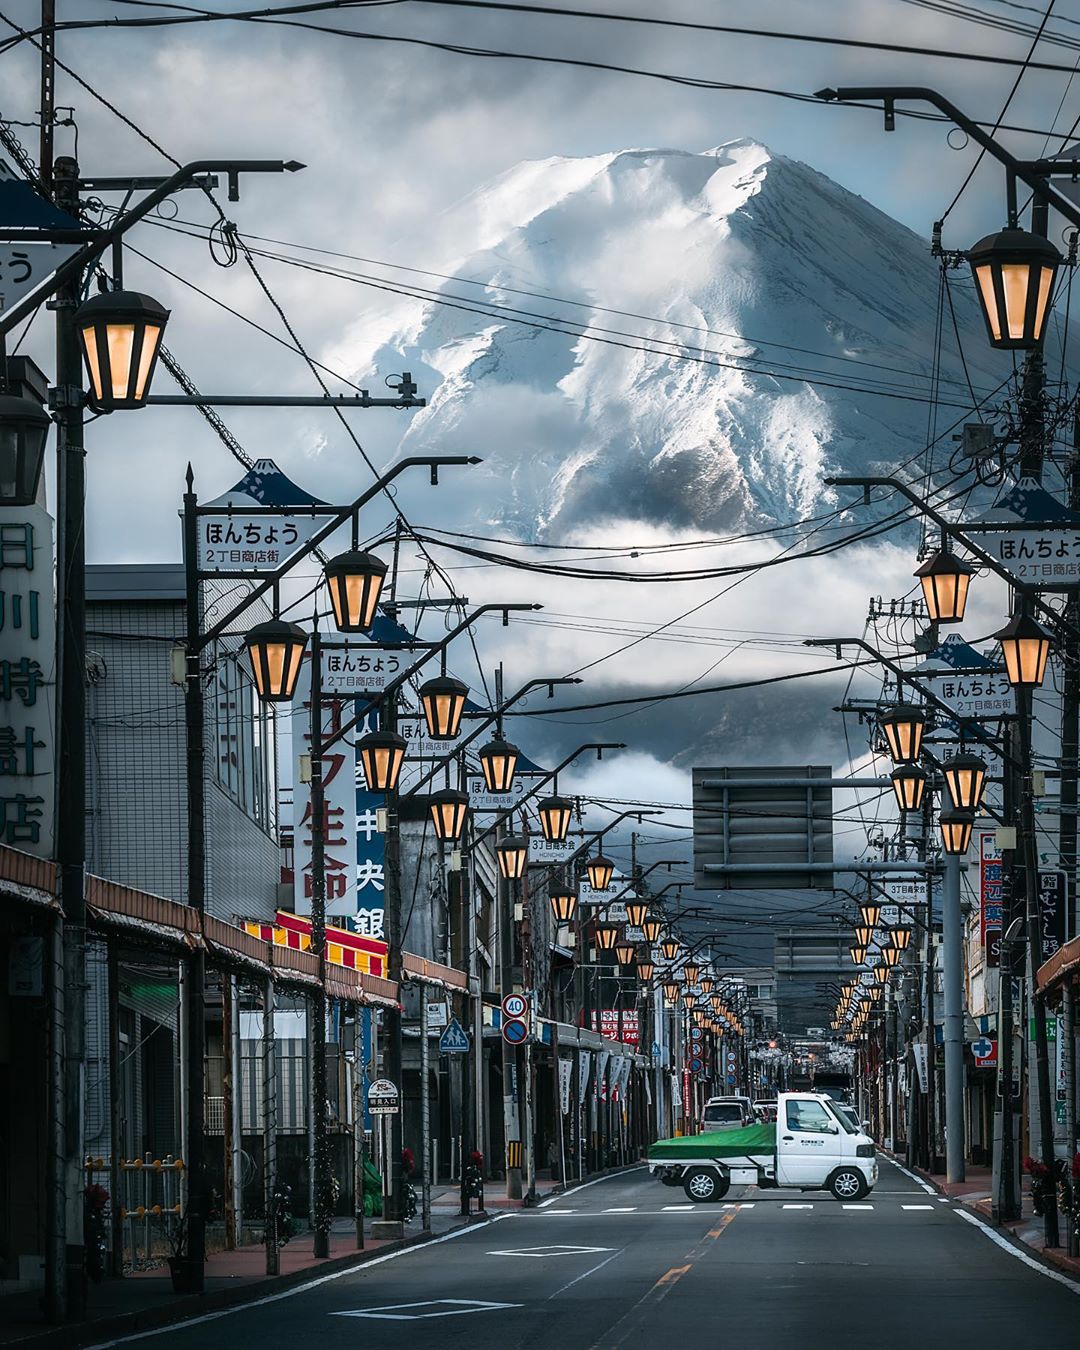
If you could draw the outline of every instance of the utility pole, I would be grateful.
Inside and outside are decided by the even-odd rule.
[[[399,1095],[399,1111],[387,1117],[389,1193],[383,1228],[378,1231],[389,1236],[401,1236],[403,1225],[402,1116],[404,1108],[402,1073],[402,1020],[400,1004],[383,1011],[383,1026],[385,1038],[384,1071],[386,1077],[397,1087]],[[387,977],[400,986],[403,974],[401,945],[402,939],[399,791],[396,786],[386,794],[385,883],[385,921],[387,946]],[[382,702],[381,729],[386,732],[397,732],[396,690]]]
[[[311,999],[312,1027],[312,1098],[314,1145],[314,1233],[313,1254],[318,1259],[328,1258],[332,1185],[329,1153],[326,1044],[327,1001],[326,996],[326,884],[325,871],[326,807],[323,771],[323,748],[322,639],[316,622],[311,640],[310,709],[310,752],[311,772],[310,795],[311,823],[311,949],[318,962],[318,985]]]
[[[943,954],[946,1156],[946,1178],[949,1183],[965,1180],[965,1136],[963,1034],[963,978],[962,923],[960,907],[960,858],[958,854],[946,853],[943,888]]]
[[[85,860],[86,775],[85,542],[84,519],[85,477],[82,362],[74,316],[81,299],[82,269],[72,273],[56,294],[56,387],[51,396],[58,433],[57,506],[57,607],[58,685],[56,703],[58,750],[56,841],[59,890],[63,913],[65,1104],[64,1182],[66,1211],[65,1296],[67,1321],[82,1321],[86,1312],[86,1283],[83,1230],[85,1070],[86,1060],[86,939]],[[73,216],[79,215],[78,163],[66,155],[55,162],[54,196],[57,207]]]

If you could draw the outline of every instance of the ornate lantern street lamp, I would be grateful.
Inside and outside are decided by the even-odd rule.
[[[929,618],[932,623],[958,623],[963,620],[973,568],[944,547],[937,552],[919,567],[914,574],[920,581]]]
[[[454,677],[443,674],[426,681],[420,688],[419,695],[429,737],[435,740],[451,740],[457,737],[468,692],[468,686]]]
[[[660,947],[661,954],[666,961],[672,962],[676,960],[680,950],[680,943],[672,934],[661,940]]]
[[[859,903],[860,917],[860,923],[872,930],[879,926],[881,911],[881,905],[873,901],[863,901]]]
[[[1050,632],[1028,614],[1021,613],[1014,616],[1004,628],[993,635],[1000,643],[1010,683],[1016,687],[1037,687],[1043,683],[1052,641]]]
[[[442,843],[456,842],[460,839],[463,832],[469,805],[469,799],[467,793],[454,789],[446,788],[432,794],[428,800],[436,837]]]
[[[900,811],[915,812],[921,808],[926,782],[926,775],[923,769],[916,764],[906,763],[898,766],[891,774],[891,781]]]
[[[939,823],[944,853],[951,855],[962,855],[968,852],[974,821],[974,812],[951,809],[941,810],[939,817]]]
[[[375,731],[363,737],[357,745],[368,790],[374,792],[392,792],[396,788],[406,752],[406,742],[400,735],[387,731]]]
[[[614,869],[614,863],[601,852],[587,859],[586,868],[590,887],[595,890],[600,891],[606,890],[610,884]]]
[[[246,635],[244,643],[251,665],[254,683],[260,699],[267,702],[291,701],[309,638],[301,626],[278,619],[272,619],[254,626]]]
[[[625,967],[630,966],[634,963],[636,953],[633,944],[624,941],[618,943],[615,948],[617,961],[620,965]]]
[[[961,753],[946,760],[942,768],[949,796],[955,809],[973,811],[981,805],[987,777],[987,764],[981,757],[967,753]]]
[[[655,917],[647,917],[641,925],[642,931],[646,941],[651,944],[655,944],[659,937],[663,928],[663,924],[661,920]]]
[[[648,903],[640,899],[627,901],[626,907],[629,925],[636,928],[643,928],[648,916]]]
[[[35,399],[0,393],[0,506],[26,506],[35,503],[44,460],[45,447],[51,418]]]
[[[655,964],[648,955],[638,958],[637,969],[639,978],[643,984],[648,984],[652,982],[655,974]]]
[[[537,809],[541,828],[544,838],[550,842],[561,842],[565,840],[568,833],[573,811],[573,803],[567,798],[557,795],[553,795],[540,800]]]
[[[343,632],[366,632],[373,624],[387,568],[386,564],[373,554],[359,550],[349,550],[330,559],[325,565],[324,574],[337,629]]]
[[[919,706],[901,703],[894,706],[881,718],[881,726],[886,738],[891,756],[895,763],[916,763],[920,756],[925,723],[925,711]]]
[[[566,886],[553,886],[549,894],[549,901],[554,919],[558,924],[563,925],[569,924],[573,920],[577,906],[577,897],[576,892]]]
[[[495,737],[479,751],[479,760],[487,791],[496,795],[511,792],[519,754],[518,748],[501,737]]]
[[[75,320],[90,381],[92,404],[102,412],[143,407],[147,399],[164,329],[170,313],[151,297],[137,292],[115,291],[92,296],[76,311]]]
[[[1040,347],[1043,342],[1055,275],[1061,261],[1059,251],[1046,238],[1015,228],[1009,228],[981,239],[967,252],[991,346],[998,349],[1032,349]]]
[[[528,853],[528,840],[521,836],[509,835],[496,845],[495,852],[500,874],[505,880],[516,880],[523,876],[527,867]]]

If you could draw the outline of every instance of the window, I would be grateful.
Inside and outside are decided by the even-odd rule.
[[[786,1105],[786,1119],[787,1129],[794,1132],[815,1133],[839,1133],[837,1127],[830,1115],[820,1103],[809,1101],[789,1101]]]
[[[704,1114],[704,1122],[714,1124],[741,1124],[743,1119],[743,1108],[738,1102],[720,1103],[707,1105]]]
[[[215,696],[216,712],[216,770],[218,782],[245,814],[269,833],[273,834],[276,818],[276,787],[275,762],[276,730],[273,710],[256,697],[251,679],[230,654],[219,653],[216,670]]]

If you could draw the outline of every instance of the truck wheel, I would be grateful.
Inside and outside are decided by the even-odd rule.
[[[857,1201],[864,1197],[869,1191],[864,1177],[858,1169],[843,1167],[833,1174],[830,1184],[830,1190],[836,1199],[842,1201]]]
[[[685,1176],[683,1184],[684,1191],[689,1200],[696,1202],[707,1202],[719,1200],[727,1193],[730,1183],[728,1178],[709,1168],[700,1167],[689,1170]]]

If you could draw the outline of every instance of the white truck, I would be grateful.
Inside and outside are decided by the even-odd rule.
[[[648,1149],[649,1172],[669,1185],[681,1184],[690,1201],[703,1202],[721,1200],[731,1185],[755,1185],[763,1188],[788,1187],[803,1190],[829,1190],[840,1201],[856,1201],[867,1195],[879,1179],[874,1143],[829,1096],[821,1092],[779,1093],[776,1123],[750,1125],[742,1129],[715,1130],[693,1136],[657,1141]]]

